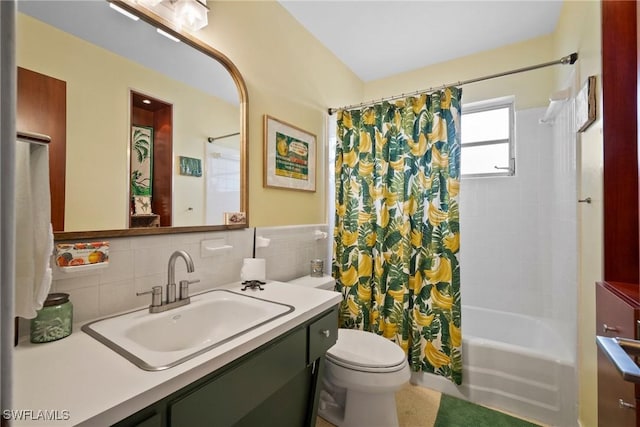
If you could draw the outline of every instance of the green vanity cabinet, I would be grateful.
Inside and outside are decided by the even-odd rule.
[[[337,341],[338,311],[337,306],[296,327],[268,343],[118,423],[115,427],[184,427],[213,426],[256,427],[270,425],[293,427],[315,426],[320,380],[324,365],[324,353]]]

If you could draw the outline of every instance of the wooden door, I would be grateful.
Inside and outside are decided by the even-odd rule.
[[[58,79],[26,69],[18,67],[17,84],[17,130],[45,134],[51,137],[49,145],[49,157],[51,200],[51,219],[54,232],[59,231],[64,231],[65,197],[66,140],[66,82]]]

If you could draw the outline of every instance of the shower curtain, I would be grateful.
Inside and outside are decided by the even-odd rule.
[[[335,167],[336,205],[332,271],[337,283],[336,287],[343,295],[340,311],[340,327],[366,330],[383,336],[397,343],[407,354],[412,370],[430,372],[447,377],[459,385],[462,379],[459,244],[460,237],[458,199],[460,176],[460,110],[461,88],[450,87],[440,91],[393,102],[384,102],[359,110],[337,111],[337,141]]]

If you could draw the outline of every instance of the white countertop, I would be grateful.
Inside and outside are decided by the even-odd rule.
[[[268,342],[298,325],[331,308],[340,302],[341,296],[337,292],[303,287],[280,282],[269,281],[263,291],[249,290],[244,292],[260,298],[291,305],[294,311],[246,333],[233,340],[172,368],[166,370],[153,372],[142,370],[108,347],[81,331],[79,324],[74,325],[74,331],[68,338],[45,344],[32,344],[27,341],[19,344],[14,353],[14,410],[23,411],[22,416],[30,419],[14,420],[12,425],[65,426],[75,425],[92,426],[110,425],[123,419]],[[237,283],[217,288],[239,291],[241,286]],[[58,420],[44,419],[42,411],[49,411],[48,416]]]

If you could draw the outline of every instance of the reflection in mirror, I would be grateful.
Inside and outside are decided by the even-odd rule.
[[[246,91],[240,75],[228,59],[190,36],[184,35],[180,43],[164,37],[143,19],[134,21],[112,10],[106,1],[31,1],[19,2],[17,52],[17,61],[20,68],[66,84],[65,99],[50,108],[67,111],[62,141],[51,141],[50,150],[61,149],[63,161],[61,196],[52,195],[52,204],[60,204],[64,217],[53,227],[56,232],[102,232],[91,236],[150,234],[193,230],[176,227],[223,226],[226,212],[246,211],[246,166],[244,157],[246,140]],[[136,201],[131,189],[132,160],[137,154],[132,145],[132,126],[144,126],[153,130],[151,211],[145,214],[157,215],[158,221],[135,221]],[[22,126],[46,125],[48,113],[21,110],[18,106],[18,129],[50,134],[46,129],[21,129]],[[162,113],[152,113],[137,106],[135,93],[172,107]],[[181,167],[181,158],[202,166],[200,177]],[[169,24],[161,20],[156,26],[171,29]],[[52,178],[58,166],[52,165]],[[57,233],[56,238],[65,238],[64,234]]]

